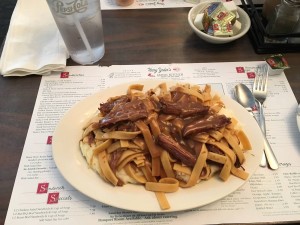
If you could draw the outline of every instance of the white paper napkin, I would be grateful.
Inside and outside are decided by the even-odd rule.
[[[18,0],[11,19],[10,26],[8,31],[0,61],[0,73],[4,76],[23,76],[31,74],[46,75],[51,73],[51,71],[60,71],[64,69],[66,65],[66,60],[68,57],[68,53],[51,13],[46,0]]]

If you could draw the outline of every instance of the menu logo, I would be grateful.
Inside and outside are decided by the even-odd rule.
[[[52,143],[52,136],[48,136],[47,141],[47,145],[51,145]]]
[[[48,192],[49,183],[39,183],[38,186],[37,190],[37,194],[43,194]]]
[[[69,78],[69,72],[61,72],[60,78]]]
[[[82,13],[86,11],[88,6],[88,1],[86,0],[77,0],[67,3],[65,3],[61,1],[58,0],[54,2],[54,5],[56,13],[58,13],[66,15],[70,15],[76,13]]]
[[[58,192],[56,193],[49,193],[48,195],[47,204],[54,204],[58,203],[59,197],[59,193]]]
[[[244,67],[236,67],[237,74],[238,73],[245,73],[245,71]]]
[[[256,76],[254,72],[247,72],[247,77],[250,78],[255,78],[255,76]]]

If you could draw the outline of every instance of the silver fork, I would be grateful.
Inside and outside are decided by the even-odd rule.
[[[253,94],[259,107],[259,118],[260,126],[262,130],[262,131],[266,136],[266,131],[265,118],[263,109],[263,105],[267,97],[267,90],[268,78],[267,65],[265,64],[263,65],[259,65],[258,67],[253,86]],[[271,169],[278,169],[278,163],[276,158],[269,143],[265,143],[265,147],[263,156],[261,161],[260,166],[265,167],[267,164],[267,159]]]
[[[253,93],[257,103],[258,103],[259,107],[259,119],[261,128],[264,134],[265,133],[266,134],[265,118],[263,110],[263,106],[265,99],[266,101],[267,93],[267,89],[268,77],[267,66],[265,65],[259,65],[257,69],[257,71],[254,82],[253,87]]]

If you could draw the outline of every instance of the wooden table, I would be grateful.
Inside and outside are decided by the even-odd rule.
[[[256,54],[247,35],[236,41],[228,44],[220,45],[215,45],[209,44],[199,39],[193,32],[189,26],[187,20],[187,15],[190,8],[175,8],[173,9],[118,10],[107,10],[102,12],[104,28],[106,52],[104,58],[99,62],[100,66],[136,64],[183,63],[192,63],[238,61],[257,61],[262,60],[269,55]],[[0,152],[0,225],[4,222],[18,167],[37,94],[41,77],[36,75],[32,75],[25,77],[18,77],[4,78],[0,75],[0,143],[1,147]],[[300,100],[300,53],[289,53],[284,55],[292,68],[286,70],[286,75],[299,103]],[[0,29],[0,37],[3,39],[7,31],[9,20],[15,0],[0,0],[5,7],[0,6]],[[75,65],[75,63],[68,59],[67,65]]]

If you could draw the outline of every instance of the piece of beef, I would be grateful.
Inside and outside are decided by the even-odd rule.
[[[195,121],[192,122],[186,125],[183,129],[183,136],[185,137],[193,134],[205,132],[213,130],[216,130],[226,126],[227,125],[231,123],[231,120],[224,115],[210,115],[212,116]]]
[[[208,106],[204,106],[201,102],[192,101],[176,102],[166,100],[162,98],[161,100],[160,98],[160,102],[162,106],[161,109],[163,113],[168,114],[179,116],[183,118],[184,118],[197,115],[204,115],[208,113],[209,109],[209,107]]]
[[[187,150],[171,137],[165,134],[161,133],[158,137],[157,140],[157,144],[164,148],[169,154],[183,163],[188,166],[194,166],[196,162],[196,157]]]
[[[124,121],[132,121],[132,122],[136,121],[140,119],[143,119],[148,117],[148,112],[146,107],[142,100],[137,99],[130,102],[122,102],[114,106],[112,110],[102,119],[99,122],[99,127],[101,128],[108,127],[114,125],[119,122]]]
[[[110,99],[106,102],[104,103],[100,103],[99,111],[100,109],[100,111],[104,116],[108,114],[117,104],[129,102],[130,99],[129,98],[127,95],[123,95],[121,96],[120,96],[116,99]]]

